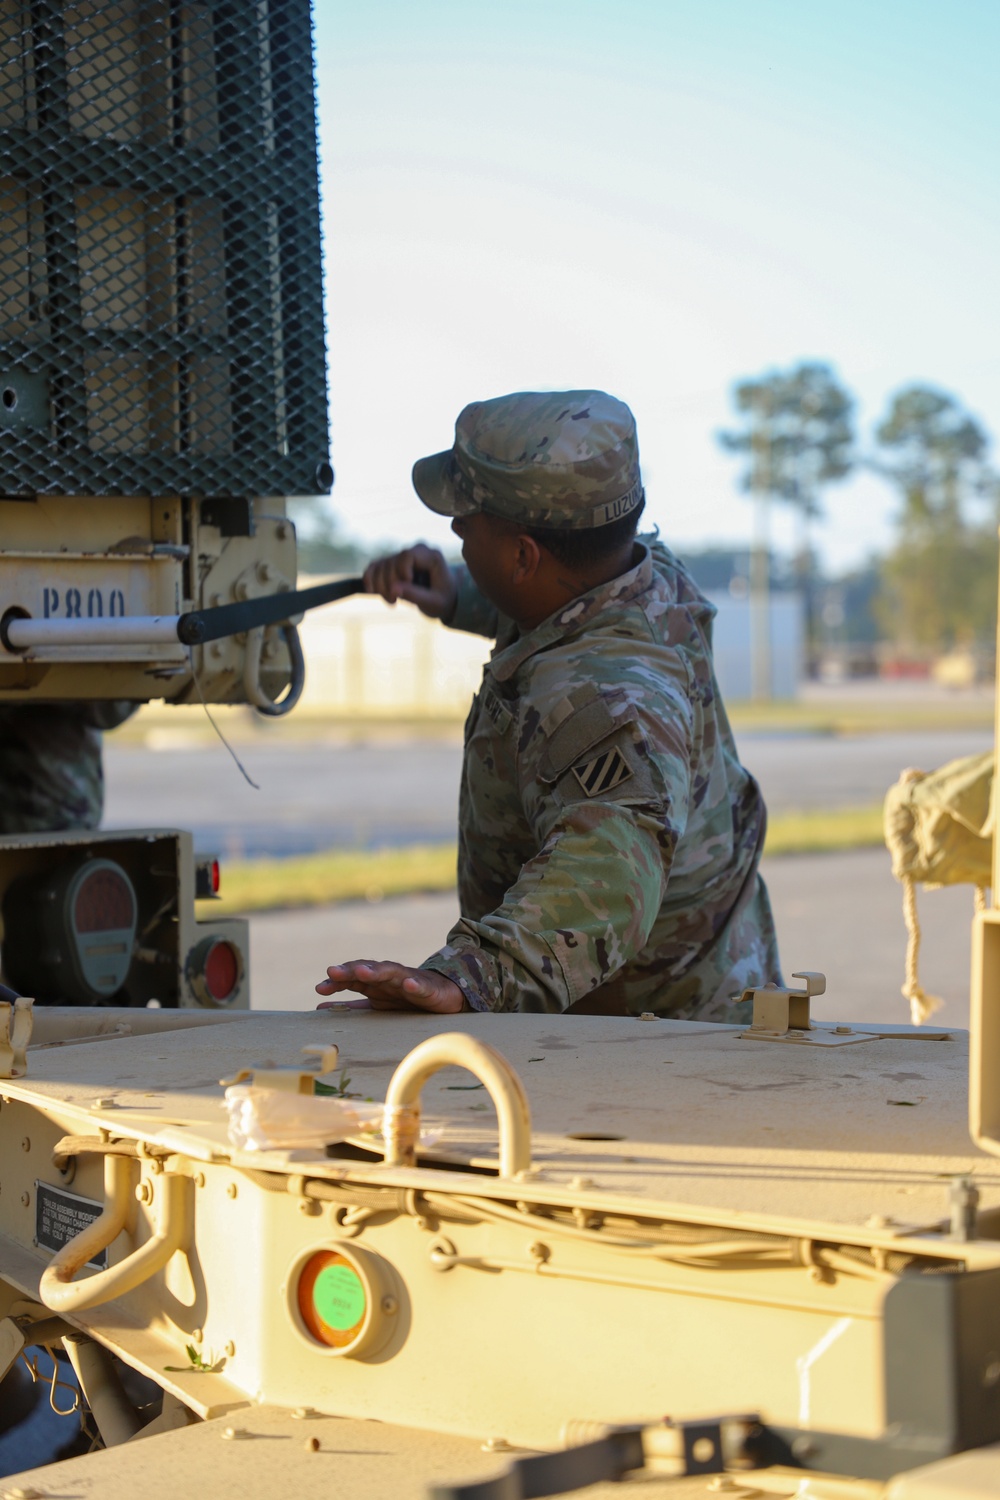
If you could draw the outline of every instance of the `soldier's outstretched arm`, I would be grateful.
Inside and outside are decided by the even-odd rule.
[[[414,546],[372,562],[364,572],[365,591],[378,594],[392,605],[401,599],[414,604],[426,615],[459,630],[495,639],[498,623],[497,608],[480,593],[464,565],[451,566],[441,552],[418,542]]]
[[[424,969],[414,969],[394,962],[365,960],[357,960],[327,967],[327,978],[316,985],[317,993],[328,996],[347,990],[365,995],[372,1008],[393,1010],[414,1008],[444,1014],[454,1013],[467,1008],[461,989],[446,977]],[[330,1002],[320,1004],[317,1008],[328,1008]]]
[[[570,716],[536,719],[537,731],[523,734],[517,763],[524,811],[538,838],[538,852],[526,862],[498,908],[475,921],[464,917],[453,929],[446,945],[423,965],[455,981],[474,1009],[560,1011],[591,996],[645,949],[664,900],[677,843],[686,829],[690,794],[690,725],[680,698],[675,713],[669,700],[659,698],[651,705],[623,705],[620,697],[585,688],[576,696]]]
[[[391,605],[402,599],[414,604],[429,618],[449,618],[454,611],[458,590],[455,573],[441,552],[421,542],[413,546],[374,561],[368,565],[364,575],[364,584],[367,592],[380,594]]]
[[[605,803],[598,806],[567,808],[539,854],[522,867],[518,880],[507,892],[501,906],[478,921],[463,919],[450,932],[447,943],[422,966],[454,981],[473,1010],[561,1012],[600,988],[645,947],[665,894],[671,853],[678,835],[671,826],[633,808]]]

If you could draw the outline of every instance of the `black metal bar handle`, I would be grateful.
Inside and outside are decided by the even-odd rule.
[[[256,627],[287,622],[292,616],[364,591],[364,580],[359,576],[295,591],[287,591],[237,603],[188,612],[178,617],[177,635],[182,644],[194,646],[241,633]],[[426,569],[415,569],[412,581],[420,588],[430,587],[430,575]]]
[[[184,645],[193,646],[241,633],[256,627],[286,622],[292,617],[317,607],[364,591],[363,578],[357,577],[295,591],[287,591],[241,602],[188,612],[179,616],[177,624],[177,637]]]

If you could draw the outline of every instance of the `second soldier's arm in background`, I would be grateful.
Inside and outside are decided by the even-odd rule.
[[[137,710],[138,704],[120,700],[110,701],[12,704],[0,706],[0,835],[98,828],[102,817],[104,798],[101,733],[120,724]]]

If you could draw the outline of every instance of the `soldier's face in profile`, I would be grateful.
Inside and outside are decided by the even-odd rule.
[[[504,614],[516,618],[518,613],[518,598],[512,582],[518,549],[518,532],[509,523],[484,513],[477,514],[455,518],[452,522],[452,530],[462,541],[462,556],[479,591]]]

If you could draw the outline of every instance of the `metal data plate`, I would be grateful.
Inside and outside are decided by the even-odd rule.
[[[176,556],[123,553],[68,553],[6,552],[0,555],[0,595],[6,608],[23,608],[33,619],[84,620],[174,614],[182,608],[181,568]],[[17,656],[46,661],[107,660],[183,663],[187,654],[178,641],[152,645],[54,646],[36,647]],[[8,657],[0,645],[0,660]]]
[[[98,1218],[104,1209],[103,1203],[72,1193],[60,1187],[35,1179],[35,1242],[40,1247],[54,1252],[59,1250]],[[89,1266],[104,1270],[108,1263],[107,1249],[103,1249],[85,1263]]]

